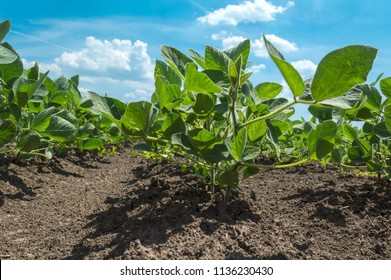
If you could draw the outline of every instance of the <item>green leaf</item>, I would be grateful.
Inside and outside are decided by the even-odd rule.
[[[337,126],[332,120],[328,120],[323,123],[316,126],[316,128],[311,131],[308,136],[308,147],[310,155],[312,159],[320,160],[332,151],[335,141],[335,136],[337,132]]]
[[[16,148],[21,151],[26,152],[30,152],[37,149],[41,148],[41,139],[40,135],[36,132],[32,130],[25,132],[23,132],[17,144]]]
[[[16,54],[4,46],[2,45],[0,45],[0,64],[9,64],[15,61],[18,57]]]
[[[206,46],[205,51],[205,62],[207,69],[214,70],[219,70],[225,73],[228,73],[228,66],[230,59],[224,52],[222,52],[215,48],[210,46]]]
[[[6,144],[10,143],[14,138],[16,134],[16,127],[15,123],[10,120],[6,120],[2,121],[0,119],[0,147],[4,146]]]
[[[391,99],[391,77],[387,77],[389,78],[385,78],[380,81],[380,88],[383,94],[384,95],[389,99]]]
[[[212,80],[214,84],[221,88],[221,93],[228,95],[228,92],[231,85],[231,82],[228,74],[223,72],[219,70],[206,70],[202,72],[204,73]]]
[[[253,72],[244,73],[242,69],[240,76],[239,86],[241,86],[245,84],[253,73]]]
[[[23,64],[20,58],[10,44],[6,43],[1,43],[1,47],[3,47],[7,49],[13,53],[16,54],[16,59],[14,59],[12,63],[4,65],[0,62],[0,75],[1,79],[7,83],[8,83],[12,80],[19,78],[23,73]]]
[[[236,170],[226,170],[228,171],[224,171],[218,178],[217,181],[221,187],[230,187],[234,188],[238,187],[239,183],[239,172]]]
[[[182,93],[179,85],[175,84],[168,84],[164,82],[164,78],[160,77],[162,76],[157,76],[155,81],[155,85],[156,89],[155,93],[161,108],[166,108],[167,110],[171,110],[172,108],[176,108],[182,101],[183,100],[182,95]]]
[[[320,104],[329,106],[336,107],[343,109],[350,109],[356,105],[360,100],[362,96],[362,92],[358,89],[356,88],[352,88],[346,92],[342,95],[341,96],[325,100],[320,102]]]
[[[278,94],[280,94],[283,88],[283,86],[277,83],[270,82],[266,82],[258,85],[255,88],[260,99],[261,98],[267,98],[271,99],[275,98]]]
[[[252,142],[256,142],[267,132],[267,128],[266,121],[264,120],[260,120],[258,121],[257,121],[248,126],[248,136],[250,141]]]
[[[11,24],[10,20],[6,20],[0,23],[0,43],[1,43],[10,30]]]
[[[72,125],[77,126],[78,126],[78,119],[70,112],[64,109],[56,113],[51,116],[57,116],[66,120],[72,124]]]
[[[53,95],[50,96],[49,101],[48,103],[52,106],[63,106],[67,103],[69,98],[68,93],[60,91],[58,92],[57,92]]]
[[[80,79],[79,75],[76,75],[72,76],[69,80],[77,87],[79,87],[79,83]]]
[[[243,154],[243,160],[246,161],[252,160],[258,157],[259,157],[260,153],[261,153],[261,149],[258,147],[247,146]]]
[[[180,115],[175,113],[171,113],[165,118],[161,128],[163,132],[166,139],[170,139],[173,134],[180,133],[184,133],[186,132],[186,128],[185,124]]]
[[[45,108],[45,103],[43,101],[37,100],[39,101],[33,100],[29,100],[27,104],[28,110],[33,113],[38,113],[44,110]]]
[[[180,86],[182,85],[182,81],[180,77],[171,67],[162,61],[158,60],[156,62],[154,73],[155,80],[157,76],[164,77],[169,84],[176,84]]]
[[[83,139],[88,137],[89,136],[95,131],[95,127],[94,125],[90,123],[86,123],[78,128],[78,131],[77,136],[79,139]]]
[[[126,104],[114,98],[101,96],[91,91],[88,91],[90,99],[93,103],[96,109],[98,109],[104,116],[108,118],[119,126],[121,126],[121,119],[126,110],[127,106]]]
[[[141,144],[137,144],[133,146],[133,151],[140,151],[151,152],[151,150],[150,146],[144,143],[139,143]]]
[[[288,122],[277,119],[272,119],[271,121],[270,119],[270,124],[273,126],[278,137],[285,133],[287,131],[291,129],[291,127],[289,123]]]
[[[196,97],[196,102],[193,108],[194,111],[197,115],[204,116],[208,115],[214,108],[214,104],[213,99],[209,96],[205,94],[199,93]]]
[[[236,61],[240,56],[242,57],[241,61],[241,65],[240,68],[245,69],[250,52],[250,41],[251,40],[247,39],[243,41],[235,47],[232,48],[224,51],[224,52],[231,60]]]
[[[181,52],[178,50],[172,47],[166,46],[162,46],[161,49],[161,54],[162,56],[168,63],[181,79],[185,79],[184,78],[186,74],[186,64],[188,63],[192,63],[193,61]]]
[[[38,64],[39,63],[35,62],[33,67],[32,67],[26,71],[26,74],[28,79],[37,80],[39,79],[39,69]]]
[[[352,142],[357,139],[358,135],[358,132],[352,127],[350,125],[344,124],[342,128],[343,134],[350,142]]]
[[[243,159],[243,155],[246,147],[247,141],[247,130],[246,128],[242,128],[237,134],[232,144],[231,151],[230,151],[233,157],[236,161],[240,161]]]
[[[209,163],[214,164],[222,162],[225,162],[231,159],[231,155],[226,145],[222,144],[217,144],[210,150],[206,150],[203,154],[203,158]]]
[[[320,106],[312,105],[311,104],[308,108],[308,111],[316,118],[322,121],[326,120],[330,120],[333,118],[332,113],[333,112],[333,108]]]
[[[39,130],[40,133],[53,139],[60,142],[67,140],[75,135],[76,129],[76,128],[72,123],[65,119],[57,115],[52,115],[49,119],[49,123],[47,127],[43,130]]]
[[[365,95],[367,99],[366,102],[365,106],[374,111],[379,112],[381,107],[382,101],[382,97],[380,93],[377,88],[374,87],[366,84],[358,85],[358,86],[354,88],[357,89],[361,91],[363,95]]]
[[[37,90],[41,87],[49,72],[48,70],[38,81],[36,81],[31,79],[27,79],[22,77],[16,80],[14,84],[13,85],[13,91],[15,95],[15,101],[19,107],[21,107],[25,106]]]
[[[144,101],[138,101],[140,102],[135,102],[127,104],[126,110],[121,120],[123,125],[129,130],[132,131],[132,130],[141,131],[146,135],[148,135],[148,131],[154,120],[156,115],[152,104],[148,102]]]
[[[31,96],[29,94],[35,82],[36,81],[32,80],[21,77],[22,78],[17,79],[13,85],[13,89],[15,101],[18,106],[21,107],[25,106],[29,100]]]
[[[386,127],[390,133],[391,131],[391,104],[390,104],[384,107],[384,118]]]
[[[99,138],[88,138],[90,139],[85,139],[80,142],[79,148],[82,150],[92,150],[100,148],[104,146],[105,142],[103,139]]]
[[[199,129],[194,129],[190,131],[189,132],[189,139],[193,147],[200,151],[210,147],[215,143],[215,137],[213,133],[207,130],[202,128],[197,128]]]
[[[190,55],[194,60],[195,61],[204,69],[206,69],[205,58],[195,51],[190,49],[188,51]]]
[[[284,58],[278,50],[267,40],[265,36],[263,36],[264,42],[270,56],[280,71],[282,75],[287,83],[294,96],[297,97],[301,96],[304,92],[305,88],[304,83],[300,75],[294,67],[287,62],[286,62]]]
[[[313,98],[319,102],[328,99],[340,96],[358,84],[365,82],[370,71],[378,50],[374,48],[366,46],[355,45],[339,49],[329,53],[322,59],[318,66],[314,77],[312,81],[311,90]]]
[[[373,131],[377,137],[381,138],[382,139],[391,139],[391,131],[389,130],[388,129],[385,122],[380,122],[374,126]]]
[[[173,145],[177,145],[181,147],[182,147],[183,150],[190,154],[196,154],[196,152],[193,146],[189,140],[189,138],[186,134],[182,133],[176,133],[171,136],[171,142]]]
[[[281,154],[281,150],[277,133],[273,125],[271,125],[268,121],[267,123],[267,127],[268,127],[266,135],[266,138],[272,146],[273,149],[274,147],[274,151],[276,155],[277,159],[279,159]]]
[[[58,90],[57,86],[53,80],[48,77],[47,77],[44,82],[45,83],[43,83],[45,87],[47,90],[48,91],[52,94],[56,93]]]
[[[240,72],[238,73],[235,62],[232,60],[230,60],[228,66],[228,73],[230,77],[231,83],[234,87],[236,87],[238,82],[239,74]]]
[[[199,72],[198,73],[197,67],[195,63],[190,63],[186,65],[186,74],[184,88],[187,90],[196,92],[207,93],[217,93],[221,92],[221,90],[205,73]]]
[[[249,166],[244,169],[243,174],[242,180],[243,180],[251,176],[258,174],[260,170],[260,168],[253,166]]]
[[[57,111],[58,110],[54,107],[50,107],[42,111],[35,116],[32,123],[31,128],[38,131],[44,130],[49,125],[50,121],[50,116],[56,113]]]
[[[365,122],[363,126],[362,130],[364,134],[372,134],[373,132],[374,124],[366,122]]]
[[[271,112],[275,111],[286,105],[289,101],[287,99],[283,98],[274,98],[276,99],[272,99],[264,101],[262,104],[264,104],[268,106],[268,108],[270,111]]]

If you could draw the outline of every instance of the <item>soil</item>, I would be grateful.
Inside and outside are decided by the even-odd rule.
[[[212,195],[205,186],[191,173],[182,173],[177,166],[167,163],[156,163],[140,157],[132,157],[130,146],[119,150],[116,156],[99,156],[89,153],[71,153],[63,158],[56,158],[48,163],[38,162],[21,164],[3,163],[0,172],[0,258],[5,259],[288,259],[391,259],[391,186],[385,183],[378,184],[374,178],[355,175],[357,173],[342,173],[331,167],[324,168],[315,164],[283,170],[265,170],[243,182],[239,189],[233,191],[231,202],[224,209],[221,192]]]

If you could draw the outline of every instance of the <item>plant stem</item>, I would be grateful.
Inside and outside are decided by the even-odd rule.
[[[230,97],[231,101],[230,108],[230,112],[232,116],[232,122],[234,129],[234,134],[236,137],[238,130],[238,128],[236,116],[236,107],[237,95],[238,89],[236,88],[232,88],[231,86],[230,91]]]
[[[155,138],[157,137],[146,136],[146,138],[145,139],[150,141],[157,142],[161,144],[170,144],[170,141],[163,139]]]
[[[224,204],[226,205],[230,199],[231,194],[232,190],[232,187],[231,186],[227,186],[224,197]]]
[[[211,191],[213,195],[215,192],[216,175],[216,170],[214,169],[212,170],[211,171]]]
[[[275,111],[274,111],[270,113],[256,118],[248,121],[240,125],[242,126],[239,127],[244,127],[254,123],[258,121],[263,120],[269,119],[276,115],[277,115],[284,110],[292,106],[297,103],[297,101],[293,101],[286,104]]]
[[[14,149],[11,149],[7,150],[0,150],[0,154],[4,154],[8,153],[13,152],[16,150]]]
[[[316,102],[317,101],[310,102],[312,101],[292,100],[294,101],[289,102],[275,111],[274,111],[270,113],[256,118],[248,121],[240,125],[239,128],[241,128],[249,125],[261,120],[264,120],[269,119],[277,115],[283,111],[294,105],[298,103],[303,104],[315,104]]]
[[[244,166],[261,168],[268,169],[281,169],[298,166],[303,164],[311,162],[313,160],[308,159],[307,159],[288,164],[276,165],[263,165],[244,163],[239,163]]]
[[[364,169],[368,167],[366,166],[356,166],[348,165],[343,163],[339,164],[343,167],[353,169]]]

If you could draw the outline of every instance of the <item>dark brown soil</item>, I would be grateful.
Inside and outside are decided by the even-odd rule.
[[[335,169],[312,165],[284,170],[266,170],[245,181],[239,189],[233,192],[233,198],[225,210],[221,205],[221,194],[211,195],[195,176],[189,173],[183,174],[176,166],[169,164],[159,164],[137,157],[131,157],[130,148],[125,148],[113,157],[99,157],[88,154],[78,155],[74,153],[62,159],[56,158],[49,163],[9,164],[1,166],[0,177],[0,258],[17,259],[283,259],[288,256],[294,259],[391,259],[391,186],[384,184],[377,185],[373,178],[340,173]]]

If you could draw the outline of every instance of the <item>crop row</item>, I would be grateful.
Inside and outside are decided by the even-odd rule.
[[[47,73],[40,73],[37,65],[25,71],[21,60],[10,44],[2,42],[0,46],[0,155],[18,157],[27,159],[40,154],[51,159],[54,151],[65,149],[101,149],[107,144],[132,139],[143,140],[133,148],[139,153],[152,158],[176,161],[185,168],[191,168],[214,190],[217,185],[223,187],[228,200],[231,189],[238,187],[242,180],[259,172],[260,168],[285,168],[313,161],[325,164],[331,162],[342,168],[361,166],[389,179],[391,172],[390,140],[391,136],[391,79],[380,76],[371,84],[365,83],[378,51],[370,46],[353,45],[332,51],[321,60],[312,79],[303,80],[297,71],[267,39],[263,38],[270,56],[285,80],[292,94],[290,99],[281,97],[282,85],[272,82],[265,82],[254,86],[249,79],[252,73],[245,70],[249,66],[250,40],[245,40],[234,48],[222,51],[207,45],[203,56],[192,49],[187,55],[172,47],[162,46],[161,54],[165,61],[156,60],[155,73],[155,89],[150,102],[142,101],[126,104],[116,99],[91,92],[85,97],[78,89],[79,77],[50,79]],[[306,104],[312,116],[311,120],[292,120],[296,104]],[[10,21],[0,22],[0,43],[10,29]],[[272,159],[273,164],[262,164],[265,159]]]

